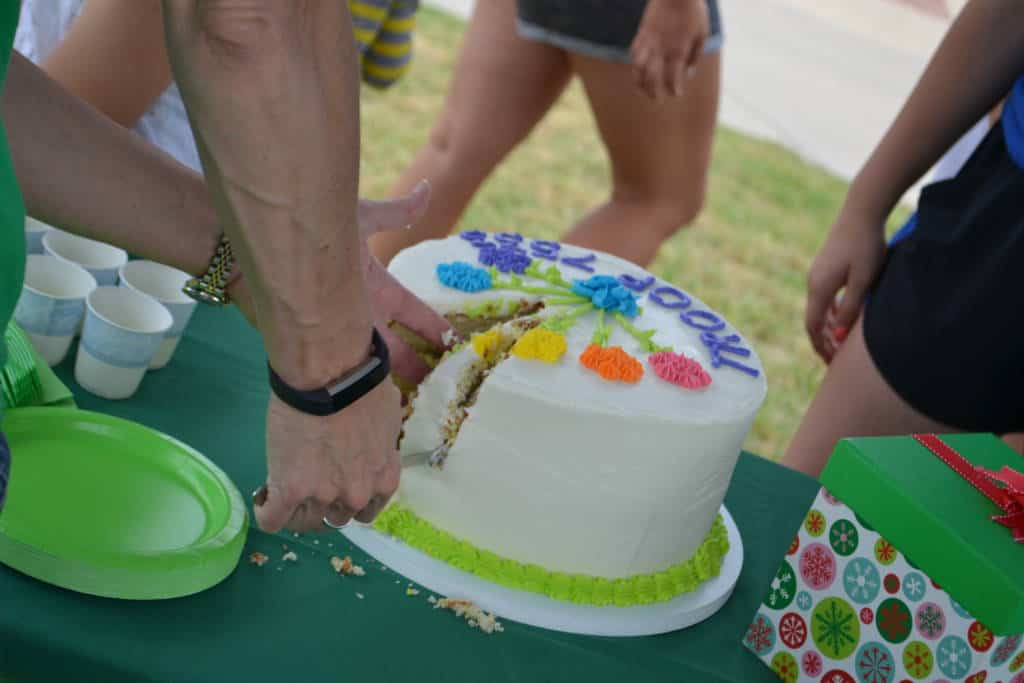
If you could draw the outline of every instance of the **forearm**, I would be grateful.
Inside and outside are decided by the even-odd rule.
[[[196,274],[203,273],[216,246],[219,232],[218,221],[202,178],[133,133],[127,131],[56,84],[26,58],[14,52],[0,102],[15,170],[30,215],[70,231],[120,246],[132,252]]]
[[[1015,79],[1024,69],[1024,21],[1021,17],[1019,0],[973,0],[964,9],[945,37],[897,118],[853,182],[848,202],[880,218],[879,225],[911,185],[919,179],[961,135],[986,114],[1007,92]]]
[[[189,109],[211,196],[246,274],[271,364],[287,380],[300,387],[320,387],[363,359],[368,349],[371,317],[362,278],[356,210],[359,152],[358,60],[345,3],[261,1],[244,4],[223,1],[163,0],[171,66]]]

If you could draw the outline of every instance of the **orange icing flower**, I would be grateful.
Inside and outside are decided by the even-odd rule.
[[[585,367],[596,372],[604,379],[610,381],[621,381],[634,383],[640,380],[644,372],[642,364],[618,346],[605,348],[591,343],[579,357],[580,363]]]
[[[485,333],[473,335],[471,342],[473,348],[478,356],[488,362],[492,362],[496,357],[500,346],[501,338],[499,331],[495,328]]]
[[[511,354],[519,358],[538,360],[548,363],[556,363],[565,352],[567,348],[566,339],[562,334],[538,327],[527,331],[515,344],[511,350]]]

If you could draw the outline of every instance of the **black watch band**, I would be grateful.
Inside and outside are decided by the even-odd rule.
[[[274,393],[285,403],[301,412],[314,415],[325,416],[339,412],[361,398],[389,377],[390,368],[389,352],[386,344],[375,327],[372,333],[372,346],[370,358],[359,367],[353,370],[324,388],[313,390],[300,390],[290,386],[268,365],[271,387]]]

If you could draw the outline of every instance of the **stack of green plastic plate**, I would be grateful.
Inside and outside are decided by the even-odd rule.
[[[36,407],[8,410],[3,425],[14,459],[6,506],[0,516],[0,563],[45,582],[79,592],[121,599],[166,599],[198,593],[221,582],[237,568],[247,534],[248,516],[243,498],[225,474],[204,456],[177,440],[143,426],[106,415],[62,407]]]

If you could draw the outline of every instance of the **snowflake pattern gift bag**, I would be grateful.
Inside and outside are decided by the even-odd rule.
[[[1024,538],[1017,542],[1017,529],[1004,518],[1019,519],[1024,533],[1024,507],[1013,508],[1013,491],[1023,482],[1024,460],[989,434],[960,436],[851,439],[840,443],[822,476],[822,487],[768,587],[759,610],[743,635],[744,645],[786,682],[817,681],[824,683],[905,683],[921,681],[936,683],[1024,683]],[[1000,484],[1007,510],[993,503],[970,480],[978,473],[1000,474],[1006,466],[1010,482]]]

